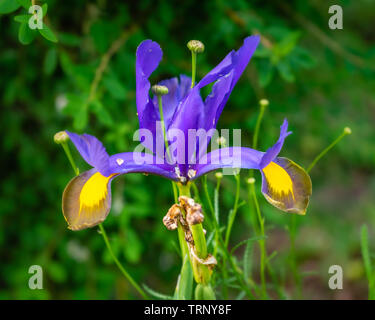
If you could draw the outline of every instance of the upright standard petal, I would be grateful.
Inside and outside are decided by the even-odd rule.
[[[260,39],[260,36],[250,36],[245,39],[241,48],[237,51],[232,51],[212,70],[196,85],[200,89],[209,84],[219,79],[213,86],[211,94],[206,98],[205,102],[204,117],[203,115],[201,125],[209,130],[211,128],[215,128],[218,120],[227,101],[234,87],[250,60],[255,51]]]
[[[152,133],[155,137],[155,125],[156,121],[160,120],[160,116],[149,95],[150,87],[149,77],[159,64],[162,58],[162,51],[158,43],[149,40],[145,40],[138,46],[136,56],[136,97],[137,111],[139,120],[140,128],[144,128],[152,131]],[[147,139],[143,144],[147,148],[154,151],[154,144],[148,144]]]
[[[278,141],[270,148],[269,148],[263,156],[260,165],[261,169],[262,168],[266,167],[273,159],[275,159],[280,152],[284,143],[285,138],[291,134],[293,132],[288,131],[288,123],[287,119],[284,119],[283,123],[280,128],[280,133]]]

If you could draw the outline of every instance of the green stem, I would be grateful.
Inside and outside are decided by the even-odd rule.
[[[196,59],[197,55],[196,53],[192,51],[192,77],[191,88],[193,88],[195,84],[196,72]]]
[[[322,157],[330,150],[345,136],[349,134],[351,134],[351,132],[349,128],[345,128],[341,134],[340,136],[339,136],[327,147],[316,157],[308,167],[306,171],[309,173],[311,170]]]
[[[203,259],[203,260],[207,258],[207,246],[202,224],[198,223],[199,224],[191,225],[189,227],[193,237],[194,243],[195,253],[199,259]],[[189,257],[191,258],[192,267],[195,279],[197,283],[202,283],[206,285],[209,283],[210,276],[210,272],[207,266],[202,264],[193,257]],[[179,196],[184,196],[191,197],[190,188],[190,183],[188,184],[178,184],[179,192]]]
[[[67,142],[62,142],[61,144],[71,165],[74,171],[77,176],[79,175],[79,170],[75,163],[75,162],[72,156]]]
[[[230,212],[228,224],[226,231],[225,242],[224,242],[226,247],[228,247],[230,236],[232,228],[238,209],[238,205],[240,193],[240,175],[238,174],[235,175],[236,183],[236,190],[234,206],[231,213]]]
[[[169,159],[171,159],[168,143],[167,137],[166,134],[166,130],[165,126],[163,110],[162,103],[162,95],[159,95],[157,96],[158,100],[158,104],[160,117],[162,129],[164,140],[166,151]]]
[[[265,273],[267,254],[266,255],[265,237],[264,218],[262,217],[258,201],[256,195],[254,183],[250,183],[250,190],[253,200],[257,215],[259,225],[260,235],[263,238],[259,240],[260,252],[261,256],[260,267],[260,274],[262,289],[262,298],[265,299],[267,298]]]
[[[148,297],[144,291],[142,289],[131,276],[125,269],[119,261],[115,255],[113,251],[109,241],[105,230],[101,223],[100,225],[99,223],[99,227],[105,243],[107,247],[107,248],[111,255],[115,263],[122,273],[133,286],[144,299],[148,299]]]
[[[264,113],[266,106],[267,105],[261,104],[260,109],[259,115],[258,115],[256,124],[253,139],[253,149],[255,149],[257,148],[258,138],[260,128]]]

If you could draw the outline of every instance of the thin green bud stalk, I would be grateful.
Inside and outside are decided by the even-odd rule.
[[[115,255],[113,251],[109,241],[105,230],[102,224],[100,222],[99,227],[105,243],[109,252],[115,263],[121,272],[125,277],[132,285],[145,300],[149,299],[145,292],[144,291],[126,270],[119,261]]]
[[[341,141],[341,139],[347,135],[350,135],[352,132],[350,128],[349,127],[345,127],[343,130],[343,132],[327,147],[316,157],[308,167],[306,171],[309,173],[311,170],[322,157],[329,151],[339,142]]]
[[[75,162],[72,156],[69,148],[68,141],[70,140],[69,137],[65,131],[60,131],[54,135],[54,142],[57,144],[61,144],[68,159],[77,177],[79,174],[79,170],[75,163]]]
[[[164,140],[166,151],[169,159],[171,159],[168,143],[166,132],[162,102],[162,96],[168,94],[169,90],[166,86],[157,85],[153,85],[155,86],[152,86],[152,90],[155,95],[157,95],[159,111],[162,129]]]
[[[204,52],[204,44],[198,40],[190,40],[187,44],[188,49],[191,51],[192,57],[192,77],[191,88],[193,88],[195,84],[196,74],[196,63],[197,53],[201,53]]]
[[[266,99],[262,99],[259,101],[260,107],[260,112],[259,112],[255,128],[253,139],[253,149],[257,149],[258,139],[259,132],[261,123],[262,122],[264,113],[266,108],[269,104],[269,101]]]

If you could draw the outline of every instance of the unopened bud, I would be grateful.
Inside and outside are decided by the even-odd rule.
[[[160,96],[168,94],[169,91],[167,87],[166,86],[158,85],[153,85],[151,89],[152,89],[152,92],[156,95]]]
[[[200,53],[204,52],[205,46],[204,48],[204,44],[201,41],[197,40],[190,40],[187,44],[187,48],[188,46],[189,50],[195,53]]]
[[[269,105],[269,100],[265,99],[261,99],[259,102],[260,106],[265,107]]]
[[[223,173],[221,172],[216,172],[215,175],[216,178],[219,179],[223,178]]]
[[[218,145],[221,146],[225,147],[226,145],[226,140],[224,136],[222,136],[218,138],[217,139],[216,141]]]
[[[250,184],[254,184],[255,182],[255,178],[251,177],[247,179],[247,183]]]
[[[344,129],[344,133],[348,135],[352,133],[352,131],[350,127],[345,127]]]
[[[54,136],[54,142],[57,144],[65,143],[65,142],[69,141],[69,137],[67,133],[64,131],[59,131],[61,132],[57,132]]]

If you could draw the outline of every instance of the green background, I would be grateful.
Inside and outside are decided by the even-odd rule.
[[[353,131],[312,169],[313,193],[307,215],[297,219],[299,228],[296,243],[298,265],[303,277],[302,297],[310,299],[355,299],[367,297],[367,284],[360,248],[360,227],[365,222],[369,228],[370,240],[374,239],[375,213],[374,195],[375,189],[375,97],[374,1],[222,1],[116,1],[53,0],[36,2],[49,4],[44,21],[58,38],[57,43],[45,39],[39,34],[23,35],[15,16],[28,14],[25,8],[0,15],[0,126],[1,130],[0,213],[0,299],[135,299],[137,295],[113,264],[97,228],[74,232],[68,230],[61,211],[61,194],[74,174],[61,148],[53,142],[53,134],[63,129],[96,135],[105,145],[110,154],[133,150],[137,143],[131,138],[138,127],[135,99],[135,51],[141,41],[149,38],[159,42],[164,52],[163,61],[151,78],[152,83],[183,73],[190,75],[190,54],[186,47],[187,40],[198,39],[205,43],[206,51],[198,56],[198,80],[219,62],[230,50],[239,48],[245,36],[258,33],[262,34],[262,43],[232,93],[219,122],[219,128],[242,128],[242,146],[250,146],[259,109],[258,100],[265,97],[270,101],[260,130],[259,149],[266,150],[277,138],[282,120],[287,117],[293,134],[287,139],[281,154],[306,168],[318,153],[339,135],[346,125]],[[167,231],[161,220],[174,201],[170,182],[160,177],[131,174],[114,180],[112,210],[104,224],[117,255],[137,281],[166,294],[173,293],[180,267],[176,232]],[[287,229],[291,217],[270,206],[260,194],[260,174],[256,172],[256,184],[262,211],[266,218],[268,253],[277,252],[272,262],[286,298],[296,297],[288,258],[290,245]],[[254,235],[250,222],[253,209],[248,200],[246,180],[248,172],[241,170],[241,199],[247,202],[241,207],[232,232],[231,246]],[[220,197],[220,217],[224,221],[233,205],[235,179],[229,175],[223,179]],[[344,289],[335,291],[328,289],[328,267],[339,264],[344,269]],[[344,14],[344,30],[328,29],[328,9],[331,4],[341,4]],[[41,265],[44,272],[43,290],[29,290],[28,285],[30,265]],[[131,34],[113,54],[96,86],[94,79],[102,58],[107,55],[131,29]],[[254,277],[258,282],[259,262],[256,245],[251,265]],[[74,149],[73,154],[81,171],[89,168]],[[243,246],[234,253],[240,264],[243,258]],[[216,177],[211,173],[209,179],[211,196]],[[0,0],[0,11],[5,2]]]

